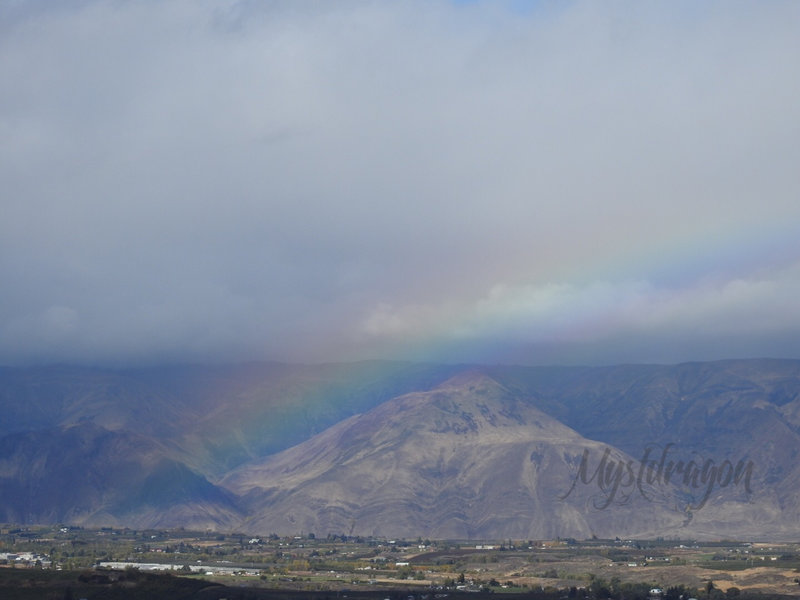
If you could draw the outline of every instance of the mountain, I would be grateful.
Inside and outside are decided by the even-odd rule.
[[[638,452],[649,443],[675,443],[683,446],[700,442],[700,449],[736,449],[754,436],[742,437],[736,434],[766,419],[765,425],[768,430],[784,425],[797,432],[800,407],[800,360],[735,360],[674,365],[629,365],[595,368],[543,368],[493,367],[485,369],[488,374],[502,383],[514,393],[533,398],[550,414],[588,437],[606,442],[632,453]]]
[[[670,366],[650,365],[632,365],[590,369],[491,369],[487,371],[519,395],[532,397],[560,420],[588,437],[608,444],[641,459],[650,447],[652,456],[660,456],[667,447],[667,462],[681,460],[718,468],[727,461],[734,465],[752,463],[751,493],[746,493],[744,485],[714,486],[704,509],[693,513],[692,532],[707,536],[792,538],[798,536],[800,461],[800,361],[762,359],[691,363]],[[696,485],[691,492],[701,500],[708,486]]]
[[[0,521],[232,529],[269,533],[369,533],[397,536],[518,538],[655,535],[789,539],[800,535],[800,360],[742,360],[674,365],[624,365],[609,367],[529,367],[421,364],[377,361],[350,364],[288,365],[273,363],[133,369],[101,369],[68,367],[0,368]]]
[[[232,494],[212,484],[205,478],[169,456],[170,452],[153,438],[128,432],[113,432],[93,423],[85,421],[74,425],[6,436],[0,442],[0,521],[22,523],[69,523],[85,525],[103,525],[159,527],[182,523],[186,526],[200,528],[226,526],[240,518]]]
[[[480,373],[465,372],[428,391],[395,398],[366,413],[347,420],[304,443],[265,460],[237,469],[220,483],[243,497],[250,517],[243,526],[248,530],[264,533],[295,530],[412,537],[421,533],[438,538],[540,538],[605,536],[634,531],[643,535],[681,523],[682,517],[637,498],[624,505],[611,505],[605,510],[589,508],[598,490],[580,485],[566,502],[561,496],[568,494],[584,449],[602,456],[606,446],[585,438],[514,395],[497,382]],[[615,451],[611,459],[626,463],[631,459]]]

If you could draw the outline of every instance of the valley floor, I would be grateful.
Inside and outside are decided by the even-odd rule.
[[[740,542],[695,542],[688,540],[517,540],[473,541],[390,540],[342,536],[251,537],[242,533],[194,532],[179,530],[90,529],[63,527],[7,527],[0,530],[0,598],[136,598],[141,591],[154,598],[224,598],[224,590],[246,591],[251,598],[276,597],[282,589],[288,597],[317,598],[349,597],[432,600],[468,594],[471,599],[490,593],[513,597],[610,597],[698,598],[797,597],[800,591],[800,544],[775,544]]]

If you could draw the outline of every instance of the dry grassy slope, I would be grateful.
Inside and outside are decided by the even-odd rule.
[[[588,440],[511,393],[500,384],[480,373],[464,372],[430,391],[402,396],[340,424],[302,444],[263,461],[238,469],[222,481],[222,485],[246,497],[250,517],[242,527],[264,533],[302,531],[452,538],[531,538],[604,536],[635,532],[646,536],[656,530],[679,525],[683,516],[634,495],[627,505],[598,510],[591,503],[604,499],[596,486],[578,485],[566,499],[559,497],[569,491],[584,449],[589,449],[598,460],[607,446]],[[610,456],[624,462],[631,459],[616,450]]]

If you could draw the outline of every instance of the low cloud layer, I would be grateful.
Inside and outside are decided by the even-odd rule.
[[[121,364],[269,359],[306,362],[384,358],[533,363],[609,363],[800,355],[800,176],[800,103],[800,7],[795,3],[523,3],[67,2],[54,5],[20,1],[0,6],[0,282],[0,364],[83,363]]]

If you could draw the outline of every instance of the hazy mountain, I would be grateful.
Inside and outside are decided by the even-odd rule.
[[[169,450],[152,438],[128,432],[112,432],[88,421],[76,425],[7,435],[0,442],[0,521],[23,523],[70,523],[88,525],[168,526],[180,523],[199,528],[227,526],[239,519],[232,494],[214,485],[170,456]]]
[[[800,360],[752,360],[674,365],[627,365],[603,368],[561,367],[487,367],[378,362],[332,365],[251,364],[114,370],[64,367],[0,369],[0,520],[254,529],[259,532],[374,533],[458,537],[531,537],[607,535],[701,535],[705,537],[797,537],[800,533]],[[628,469],[638,479],[613,487],[616,467]],[[670,483],[662,472],[673,462]]]
[[[153,437],[168,445],[195,469],[212,476],[220,475],[248,460],[276,452],[300,442],[345,418],[361,412],[397,395],[434,386],[458,369],[452,366],[376,361],[347,364],[315,365],[290,365],[278,363],[255,363],[211,366],[195,365],[139,369],[98,369],[67,367],[0,369],[0,402],[5,418],[0,421],[0,435],[69,425],[88,420],[113,431],[132,431]]]
[[[750,429],[757,422],[769,421],[767,428],[775,427],[779,421],[797,432],[800,422],[800,360],[732,360],[667,366],[657,365],[628,365],[598,368],[537,368],[501,367],[485,368],[486,372],[516,394],[531,398],[547,412],[592,439],[600,440],[621,448],[635,455],[650,443],[690,445],[700,442],[699,450],[740,448],[742,443],[751,441],[753,436],[741,437],[735,434]]]

